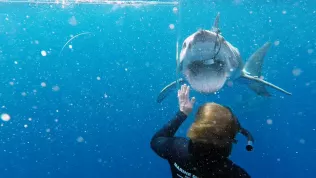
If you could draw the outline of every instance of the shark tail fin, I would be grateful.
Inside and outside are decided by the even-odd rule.
[[[264,58],[272,43],[268,42],[267,42],[254,53],[251,56],[246,63],[242,71],[242,73],[241,77],[247,79],[249,82],[248,87],[258,94],[258,95],[265,96],[271,96],[270,94],[264,86],[268,86],[284,93],[288,95],[292,95],[291,93],[279,87],[260,78],[262,73],[262,68],[264,60]]]
[[[159,103],[161,103],[171,92],[175,91],[177,87],[177,83],[181,84],[180,85],[184,84],[184,80],[181,78],[177,81],[175,81],[169,84],[161,90],[158,96],[156,101]]]

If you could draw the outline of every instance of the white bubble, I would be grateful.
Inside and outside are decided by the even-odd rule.
[[[95,79],[100,80],[101,80],[101,78],[99,76]]]
[[[12,81],[8,83],[12,86],[14,85],[14,82],[13,83]]]
[[[9,114],[5,113],[1,114],[1,119],[4,121],[9,121],[11,118]]]
[[[22,96],[26,96],[26,92],[22,92],[21,94]]]
[[[44,82],[42,82],[41,85],[42,87],[46,87],[46,83]]]
[[[18,64],[18,62],[16,61],[14,61],[14,64]]]
[[[58,121],[58,119],[53,120],[57,123]]]
[[[309,49],[307,50],[308,54],[312,54],[314,50],[313,49]]]
[[[46,56],[47,55],[46,51],[42,50],[41,53],[42,56]]]
[[[54,86],[53,85],[52,90],[56,92],[60,90],[59,86]]]
[[[299,141],[301,144],[305,144],[305,140],[304,139],[300,139]]]
[[[51,131],[48,127],[46,130],[47,134],[48,133]]]
[[[252,14],[253,12],[254,11],[249,11],[249,14]]]
[[[173,13],[177,14],[178,12],[178,8],[177,7],[173,7]]]
[[[72,49],[74,47],[71,45],[69,45],[69,49]]]
[[[273,123],[272,119],[267,119],[267,124],[271,125]]]
[[[76,16],[72,16],[68,21],[70,25],[75,26],[77,25],[77,21],[75,17]]]
[[[174,24],[170,24],[169,27],[172,31],[175,27],[175,25]]]
[[[25,123],[24,128],[27,128],[29,126],[26,124]]]
[[[80,143],[84,141],[83,137],[79,136],[76,140],[78,140],[76,141]]]
[[[104,97],[107,98],[108,98],[108,96],[105,92],[104,94]]]
[[[278,46],[280,43],[280,41],[275,41],[274,44],[276,46]]]
[[[282,14],[286,14],[288,12],[284,10],[283,9]]]
[[[29,121],[32,121],[32,118],[28,118]]]
[[[295,76],[299,76],[302,72],[302,70],[298,68],[292,70],[292,74]]]

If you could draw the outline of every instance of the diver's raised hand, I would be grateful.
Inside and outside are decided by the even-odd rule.
[[[189,95],[190,91],[190,87],[185,84],[183,85],[182,85],[180,90],[178,90],[178,95],[180,111],[187,115],[189,115],[192,111],[195,101],[195,99],[193,96],[191,100],[190,101]]]

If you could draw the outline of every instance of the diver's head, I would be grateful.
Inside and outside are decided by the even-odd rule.
[[[253,141],[253,139],[248,131],[242,128],[239,123],[237,119],[229,108],[215,103],[206,103],[198,109],[195,119],[188,132],[187,136],[191,139],[192,143],[200,143],[210,145],[212,145],[217,148],[223,148],[231,150],[233,143],[236,143],[235,136],[240,132],[248,137],[248,141]],[[252,151],[252,145],[247,145],[247,150],[250,146]]]

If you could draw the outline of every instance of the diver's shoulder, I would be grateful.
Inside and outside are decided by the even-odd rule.
[[[231,168],[234,175],[234,177],[239,178],[251,178],[251,177],[246,170],[237,164],[231,161],[232,165],[232,167]]]

